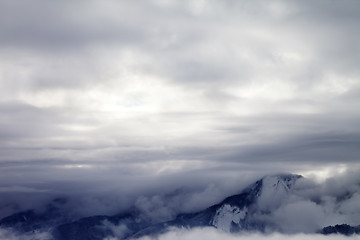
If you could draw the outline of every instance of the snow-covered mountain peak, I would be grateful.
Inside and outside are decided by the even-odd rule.
[[[292,189],[296,182],[302,176],[298,175],[284,174],[282,175],[277,175],[267,176],[262,179],[261,191],[258,195],[257,203],[258,203],[260,210],[265,211],[279,207],[283,200],[287,198]]]
[[[263,192],[265,188],[265,190],[280,191],[284,191],[288,192],[294,186],[296,182],[302,176],[298,175],[284,174],[282,175],[275,175],[265,176],[262,180],[262,188]]]
[[[245,227],[249,227],[247,220],[248,214],[252,214],[248,211],[254,212],[255,211],[267,212],[280,206],[283,200],[286,199],[295,183],[301,176],[297,175],[284,174],[280,175],[275,175],[267,176],[259,180],[244,190],[241,194],[228,197],[216,207],[216,211],[209,224],[230,233],[234,227],[239,231]]]

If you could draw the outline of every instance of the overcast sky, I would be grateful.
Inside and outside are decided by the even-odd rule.
[[[208,202],[194,200],[194,206],[210,204],[263,175],[278,172],[292,172],[321,179],[350,170],[359,171],[360,143],[360,2],[356,0],[333,1],[318,0],[312,1],[186,0],[182,1],[162,0],[117,1],[113,0],[94,1],[2,0],[0,4],[0,196],[0,207],[5,215],[7,207],[19,208],[18,197],[27,194],[32,198],[65,194],[94,195],[107,192],[117,193],[108,201],[117,201],[113,208],[119,209],[135,196],[146,195],[153,191],[171,192],[187,187],[209,197]],[[93,204],[104,201],[87,199]],[[99,206],[99,213],[106,210]]]

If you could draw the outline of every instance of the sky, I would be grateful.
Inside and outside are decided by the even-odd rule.
[[[191,200],[182,206],[181,212],[202,209],[241,189],[263,175],[284,172],[298,173],[321,182],[332,176],[360,173],[360,107],[360,2],[356,0],[333,1],[329,0],[302,1],[194,0],[85,1],[81,0],[48,1],[42,0],[1,0],[0,8],[0,217],[25,209],[40,206],[54,197],[71,196],[82,206],[91,206],[91,214],[112,214],[133,204],[145,207],[147,200],[161,208],[164,198],[180,194]],[[90,214],[89,208],[77,209],[83,215]]]

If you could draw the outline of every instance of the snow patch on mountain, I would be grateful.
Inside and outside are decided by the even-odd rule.
[[[228,204],[224,204],[217,210],[212,222],[212,225],[219,229],[220,229],[226,232],[230,232],[232,223],[239,224],[241,220],[245,219],[246,215],[248,211],[246,207],[245,207],[241,209],[235,206],[232,206]]]

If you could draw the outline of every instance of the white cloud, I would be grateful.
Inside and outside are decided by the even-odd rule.
[[[273,216],[274,220],[283,231],[291,233],[295,233],[300,232],[310,233],[315,232],[323,227],[327,226],[324,220],[328,217],[324,212],[322,206],[317,205],[313,202],[309,201],[297,201],[297,202],[286,204],[279,209],[274,212]]]
[[[307,239],[322,240],[335,240],[339,239],[339,235],[334,235],[326,236],[318,234],[272,234],[268,235],[254,234],[231,234],[220,231],[213,228],[200,228],[198,229],[189,230],[183,229],[172,229],[168,232],[157,237],[149,237],[147,236],[140,239],[143,240],[149,240],[153,239],[164,240],[193,240],[202,239],[215,240],[219,239],[230,240],[303,240]],[[359,235],[355,235],[349,237],[341,236],[341,239],[347,239],[351,240],[360,239]]]

